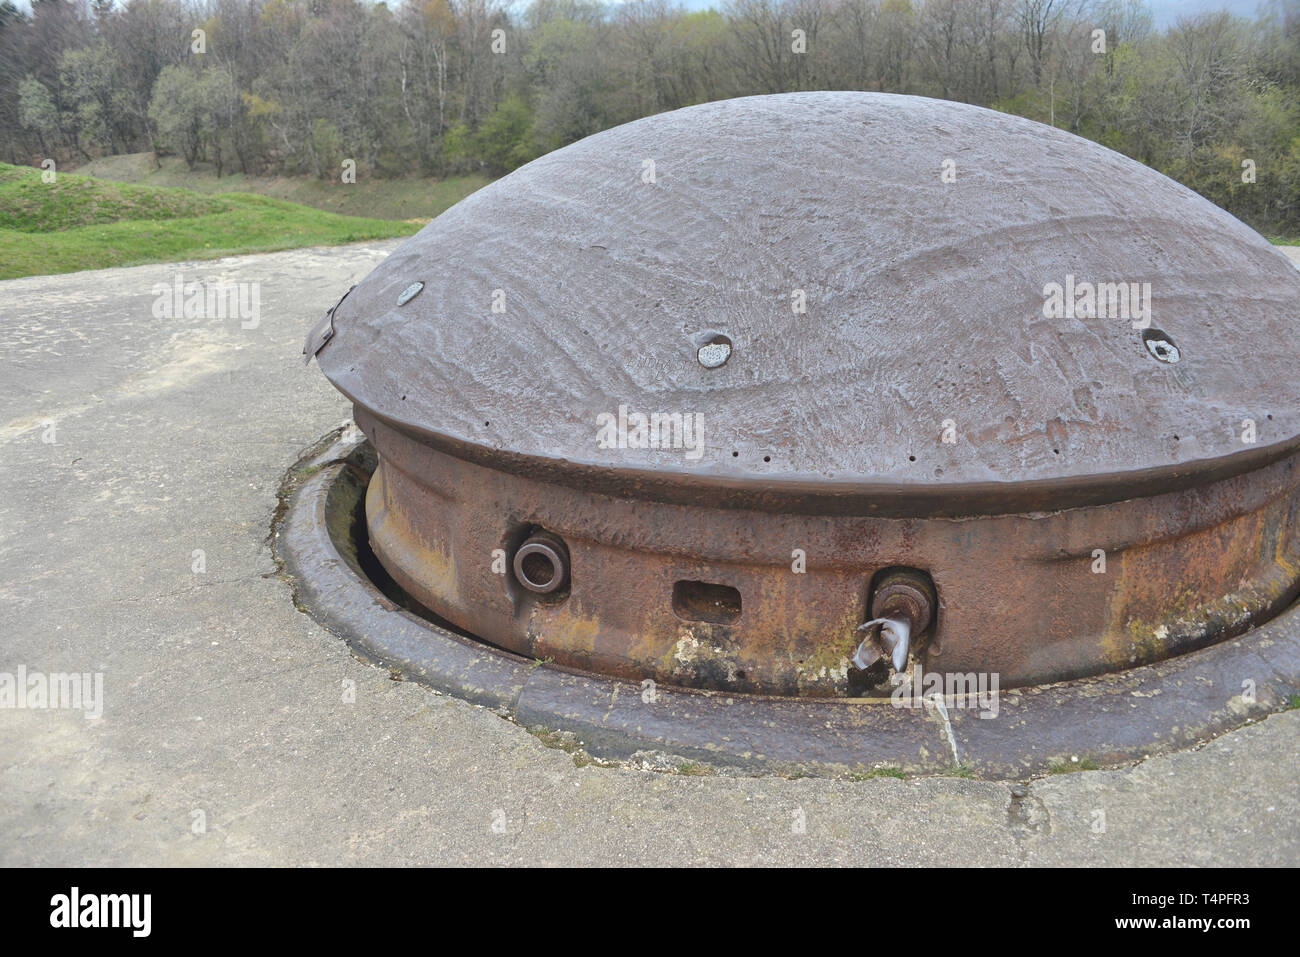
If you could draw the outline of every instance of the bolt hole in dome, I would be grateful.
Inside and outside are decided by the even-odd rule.
[[[719,334],[711,337],[697,352],[697,359],[702,366],[707,369],[715,369],[725,365],[731,356],[732,348],[731,340],[727,337]]]
[[[1158,361],[1168,364],[1174,364],[1180,361],[1181,353],[1169,335],[1160,329],[1147,328],[1141,335],[1148,352]]]
[[[999,675],[1003,689],[1095,675],[1181,654],[1242,633],[1294,601],[1300,582],[1300,353],[1248,345],[1292,342],[1300,273],[1263,238],[1199,195],[1104,147],[1043,124],[965,104],[886,94],[828,92],[752,97],[693,106],[607,130],[530,162],[442,213],[355,287],[333,312],[333,334],[315,348],[322,372],[349,398],[379,461],[365,494],[368,540],[385,571],[424,608],[493,645],[615,678],[772,695],[843,696],[882,569],[908,568],[934,590],[935,618],[908,648],[912,664]],[[508,256],[511,312],[485,311],[483,277],[499,273]],[[505,584],[486,564],[505,541],[512,563]],[[941,181],[940,162],[960,149],[957,183]],[[635,175],[648,155],[657,158],[654,184]],[[1241,420],[1271,423],[1245,444]],[[806,312],[790,310],[790,289],[806,291]],[[529,516],[539,524],[517,533],[509,516]],[[1149,320],[1136,345],[1134,318]]]
[[[423,290],[424,286],[423,282],[416,282],[407,286],[400,294],[397,300],[398,307],[403,306],[412,300]]]

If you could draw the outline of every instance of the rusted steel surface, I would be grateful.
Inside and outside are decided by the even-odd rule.
[[[356,409],[358,422],[375,443],[381,464],[368,489],[367,514],[372,546],[396,581],[430,610],[496,645],[559,664],[629,679],[650,679],[692,687],[784,694],[845,695],[854,692],[848,662],[861,638],[856,626],[870,618],[871,582],[881,570],[899,566],[927,570],[938,595],[935,621],[914,652],[927,671],[998,673],[1004,687],[1089,675],[1157,660],[1239,633],[1293,599],[1300,572],[1300,456],[1198,489],[1054,513],[921,519],[776,514],[618,499],[544,483],[478,466],[409,440]],[[562,601],[535,594],[491,567],[494,549],[508,555],[534,527],[560,536],[567,545],[570,579]],[[683,581],[721,584],[739,592],[741,614],[730,623],[684,619],[673,601],[674,585]],[[792,571],[794,548],[806,554],[806,571]],[[1106,572],[1093,572],[1098,548],[1106,552]]]
[[[368,530],[383,567],[416,599],[459,627],[507,649],[619,677],[769,694],[846,695],[862,690],[848,667],[884,572],[905,568],[934,583],[933,619],[915,636],[911,656],[929,670],[998,673],[1005,687],[1093,674],[1159,659],[1239,633],[1294,598],[1300,578],[1300,358],[1294,332],[1300,273],[1257,234],[1189,190],[1105,148],[1035,123],[969,106],[907,97],[838,93],[759,97],[695,107],[622,126],[546,156],[462,201],[406,243],[339,303],[317,357],[328,378],[350,398],[382,461],[367,495]],[[1144,289],[1149,317],[1050,315],[1053,284],[1078,292],[1084,282]],[[695,427],[682,448],[628,441],[626,423],[657,414]]]

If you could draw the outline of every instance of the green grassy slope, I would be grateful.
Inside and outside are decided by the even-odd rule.
[[[237,173],[217,178],[210,164],[201,164],[192,172],[180,158],[163,157],[157,165],[149,152],[101,157],[78,168],[76,172],[125,183],[167,187],[182,187],[203,193],[250,192],[346,215],[359,215],[395,220],[431,219],[490,181],[487,177],[476,175],[452,177],[443,180],[421,179],[363,179],[351,184],[308,177],[253,177]]]
[[[43,183],[40,170],[0,164],[0,279],[156,262],[212,258],[235,254],[405,236],[418,230],[419,223],[344,216],[268,197],[242,193],[208,195],[185,189],[126,185],[74,174],[59,173],[55,183]]]

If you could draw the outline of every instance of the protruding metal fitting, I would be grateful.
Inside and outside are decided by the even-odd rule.
[[[336,310],[355,288],[353,284],[325,314],[309,332],[302,351],[304,358],[304,364],[309,364],[312,359],[334,335],[333,319]]]
[[[854,666],[864,671],[882,657],[889,657],[896,671],[902,671],[905,667],[910,647],[911,625],[906,621],[893,618],[876,618],[858,627],[859,631],[868,630],[868,635],[860,644],[851,661]],[[873,634],[871,630],[878,626],[879,630]]]
[[[516,550],[513,562],[515,577],[522,586],[537,594],[553,594],[564,586],[569,576],[569,559],[567,547],[558,536],[542,531],[530,537]]]
[[[928,627],[932,619],[935,600],[934,588],[927,574],[913,569],[901,569],[888,572],[881,577],[874,590],[870,610],[873,618],[901,618],[909,623],[912,637],[918,635]]]
[[[855,667],[865,670],[882,657],[888,657],[897,672],[904,670],[914,638],[924,632],[932,620],[936,596],[929,576],[917,570],[901,569],[885,573],[875,586],[871,604],[872,619],[857,628],[868,633],[851,660]]]

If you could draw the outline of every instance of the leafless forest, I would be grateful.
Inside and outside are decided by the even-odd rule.
[[[17,163],[75,163],[108,153],[151,151],[228,171],[337,177],[343,160],[353,160],[361,176],[443,175],[474,170],[496,175],[586,135],[649,114],[732,96],[812,89],[858,89],[945,97],[1021,114],[1090,137],[1175,177],[1267,232],[1300,234],[1300,0],[1272,0],[1254,20],[1216,13],[1181,18],[1159,31],[1141,0],[735,0],[716,9],[691,11],[657,0],[605,5],[583,0],[537,0],[528,6],[487,0],[408,0],[394,5],[348,0],[34,0],[30,11],[0,0],[0,158]]]

